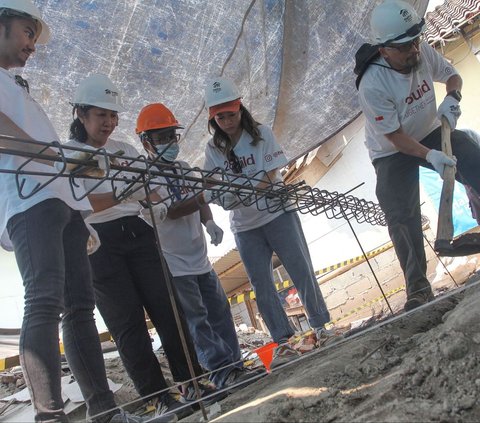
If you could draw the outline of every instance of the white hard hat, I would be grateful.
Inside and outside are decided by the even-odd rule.
[[[370,23],[373,37],[378,44],[390,44],[407,42],[418,37],[423,32],[425,24],[425,20],[420,18],[414,8],[407,2],[400,0],[386,0],[377,6],[373,11],[370,19]]]
[[[205,105],[207,109],[214,106],[241,98],[239,91],[235,84],[231,81],[225,78],[221,77],[217,77],[208,81],[206,86],[205,95]]]
[[[82,106],[93,106],[118,112],[126,111],[121,103],[121,99],[119,91],[117,88],[107,76],[102,74],[91,74],[80,82],[75,92],[74,99],[71,105]]]
[[[24,17],[29,17],[37,21],[40,25],[40,31],[37,42],[39,44],[45,44],[49,41],[50,37],[50,28],[41,17],[41,13],[31,0],[0,0],[0,15],[5,12],[12,11],[16,15],[18,14],[19,16],[28,15]]]

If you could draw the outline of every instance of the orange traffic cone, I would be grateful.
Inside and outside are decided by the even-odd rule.
[[[278,346],[278,344],[274,342],[272,342],[265,345],[254,350],[254,351],[258,356],[262,362],[268,372],[270,372],[270,367],[273,357],[273,352],[274,348]]]

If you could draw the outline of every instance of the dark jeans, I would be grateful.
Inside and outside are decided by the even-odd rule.
[[[421,219],[419,188],[419,165],[432,168],[430,164],[422,159],[401,153],[397,153],[387,157],[374,160],[373,164],[375,168],[377,176],[376,194],[387,221],[389,233],[406,280],[407,298],[418,291],[431,292],[431,288],[426,276],[426,258],[424,249]],[[480,149],[465,133],[456,130],[451,133],[452,150],[457,159],[457,179],[466,183],[479,192],[480,184]],[[441,131],[439,127],[420,142],[426,147],[441,150]]]
[[[143,397],[166,388],[167,386],[158,361],[152,349],[151,339],[146,326],[144,310],[146,310],[159,335],[168,360],[173,377],[177,382],[191,379],[185,355],[183,351],[166,285],[153,229],[139,217],[131,216],[104,223],[92,225],[98,233],[102,246],[89,258],[92,267],[96,304],[116,344],[124,365],[138,392]],[[203,374],[199,365],[181,307],[177,301],[183,326],[196,375]]]
[[[93,315],[94,301],[90,270],[86,250],[86,244],[89,233],[79,212],[71,209],[59,199],[48,199],[9,219],[7,228],[14,247],[15,255],[25,288],[25,307],[19,347],[21,364],[36,412],[36,421],[66,421],[61,394],[61,371],[59,345],[59,323],[61,319],[66,358],[86,401],[89,415],[100,413],[116,406],[107,383],[102,353]]]

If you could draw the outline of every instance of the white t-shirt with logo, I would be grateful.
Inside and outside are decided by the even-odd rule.
[[[273,182],[281,182],[282,180],[279,169],[286,165],[288,161],[281,147],[276,140],[272,131],[268,126],[260,125],[259,128],[263,140],[259,141],[255,146],[251,144],[253,139],[250,134],[244,130],[239,140],[233,150],[242,165],[242,173],[249,177],[256,177],[261,178],[261,171],[267,172],[277,169]],[[283,213],[283,210],[272,213],[268,211],[265,197],[263,195],[258,202],[259,211],[256,204],[246,207],[241,207],[230,212],[230,217],[231,229],[233,233],[242,232],[260,227],[271,221]],[[209,171],[219,167],[229,173],[233,173],[231,166],[225,155],[216,147],[211,139],[206,146],[204,169]],[[243,183],[241,179],[231,181],[239,184]]]
[[[399,152],[395,147],[385,136],[401,127],[404,132],[419,142],[440,125],[439,121],[436,115],[437,111],[433,82],[445,82],[453,75],[458,74],[455,68],[429,45],[424,42],[420,44],[420,63],[417,69],[406,75],[382,66],[390,67],[382,57],[373,62],[384,66],[371,64],[363,76],[359,89],[359,101],[366,118],[365,130],[366,144],[371,160],[391,155]]]
[[[73,209],[83,211],[87,213],[91,211],[91,206],[87,198],[77,201],[72,194],[68,178],[59,177],[44,187],[32,196],[28,196],[38,184],[47,182],[52,176],[21,175],[18,179],[19,183],[25,182],[21,193],[29,198],[20,199],[15,175],[0,172],[0,230],[2,247],[8,250],[13,250],[6,229],[7,222],[13,216],[29,209],[33,206],[47,199],[56,198],[60,199]],[[17,84],[13,74],[0,67],[0,111],[9,118],[20,128],[35,140],[48,143],[59,139],[50,121],[41,106],[28,94],[26,90]],[[0,169],[16,170],[26,162],[27,158],[5,154],[0,151]],[[31,162],[21,170],[55,173],[55,168],[47,165],[34,162]]]
[[[192,214],[175,219],[166,218],[163,222],[157,224],[159,237],[163,253],[169,268],[173,276],[196,275],[204,274],[210,272],[212,268],[211,264],[208,259],[206,241],[201,222],[200,212],[197,211]],[[160,177],[163,182],[168,184],[168,188],[164,187],[159,191],[160,196],[170,198],[165,203],[168,207],[176,201],[184,200],[193,196],[192,184],[186,180],[179,181],[173,178],[168,179]],[[190,166],[185,162],[176,162],[187,168]],[[192,172],[188,172],[188,176],[199,176]],[[175,168],[176,172],[180,172],[180,168]],[[171,170],[163,170],[162,171],[168,172]]]
[[[126,216],[137,216],[142,208],[138,201],[121,203],[110,208],[92,214],[85,219],[87,223],[91,224],[107,222]],[[124,151],[125,160],[119,159],[119,164],[123,166],[129,165],[131,161],[126,158],[137,158],[140,154],[133,145],[126,143],[109,139],[104,147],[108,153],[117,153],[120,149]],[[92,191],[93,194],[98,194],[112,192],[112,185],[111,181],[106,180]],[[100,181],[97,179],[89,179],[77,178],[76,180],[83,183],[82,189],[89,191]],[[69,146],[95,150],[95,148],[86,144],[74,140],[70,140],[64,144]],[[133,176],[138,176],[138,174],[123,172],[117,173],[111,173],[116,177],[120,178],[124,177],[129,179]],[[140,168],[144,167],[141,162],[134,162],[131,166]]]

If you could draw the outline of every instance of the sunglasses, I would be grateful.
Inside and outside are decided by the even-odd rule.
[[[230,166],[231,169],[233,173],[238,174],[242,173],[242,167],[241,163],[239,159],[236,155],[233,150],[230,150],[227,155],[227,158],[229,162]]]
[[[397,50],[401,52],[402,53],[406,53],[410,51],[411,51],[413,45],[417,50],[419,46],[423,39],[423,38],[424,37],[420,36],[410,41],[403,43],[387,45],[384,47],[388,48],[392,48]]]

